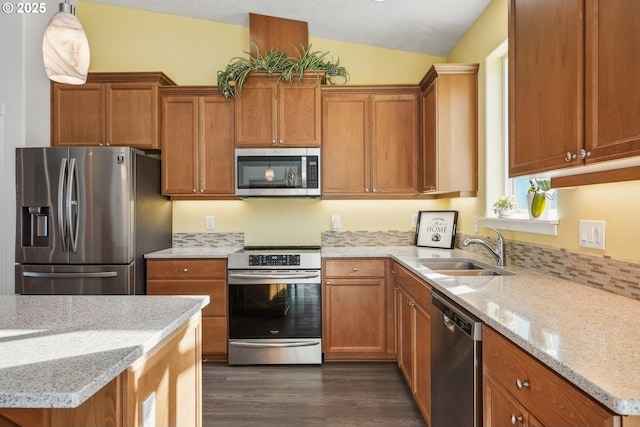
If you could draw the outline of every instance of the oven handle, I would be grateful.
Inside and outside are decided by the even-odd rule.
[[[290,341],[292,342],[275,343],[253,342],[230,342],[229,345],[232,346],[248,348],[277,348],[298,347],[302,347],[319,345],[321,343],[317,341]]]
[[[320,273],[311,273],[289,274],[279,274],[257,273],[254,274],[250,273],[237,273],[229,272],[229,278],[248,280],[255,279],[267,279],[272,280],[285,279],[307,279],[320,278]]]

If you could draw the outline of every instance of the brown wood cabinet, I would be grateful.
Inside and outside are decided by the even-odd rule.
[[[394,360],[395,356],[393,322],[393,301],[390,281],[386,280],[388,262],[384,259],[359,259],[327,259],[323,261],[323,348],[325,360]]]
[[[227,361],[227,298],[226,259],[147,259],[147,295],[209,295],[211,303],[202,310],[202,355],[204,361]]]
[[[478,87],[477,80],[478,64],[434,64],[419,83],[422,90],[421,102],[422,132],[422,145],[421,184],[423,192],[453,196],[475,196],[477,191],[478,111]]]
[[[322,193],[324,198],[357,198],[362,195],[367,198],[409,197],[418,195],[419,130],[419,88],[415,86],[358,86],[344,87],[328,86],[322,88],[322,124],[323,128],[322,159]]]
[[[323,77],[313,73],[305,76],[302,80],[294,79],[292,84],[286,81],[277,82],[277,76],[269,77],[265,72],[253,72],[244,82],[241,93],[235,97],[236,109],[236,147],[307,147],[320,146],[321,138],[321,97],[320,84]]]
[[[521,417],[529,420],[529,425],[562,426],[609,426],[620,425],[620,416],[614,414],[517,346],[489,327],[483,326],[483,367],[484,425],[488,427],[510,425],[512,417],[517,420]]]
[[[159,87],[176,84],[161,72],[132,72],[130,73],[89,73],[86,85],[71,85],[51,82],[51,146],[74,146],[101,145],[130,146],[143,149],[160,149],[159,130]]]
[[[234,103],[221,95],[216,87],[182,87],[162,88],[162,193],[170,196],[211,197],[234,198]]]
[[[509,129],[509,163],[511,177],[640,155],[640,104],[631,94],[640,93],[640,80],[636,78],[639,71],[636,58],[640,55],[640,3],[625,0],[511,0],[509,10]]]
[[[395,262],[393,267],[396,295],[396,326],[397,356],[398,364],[412,392],[416,403],[427,423],[431,424],[431,371],[430,310],[430,287],[424,282],[417,278],[400,265]]]
[[[143,427],[142,416],[142,403],[153,394],[155,402],[155,427],[190,426],[198,427],[202,425],[202,375],[200,346],[201,326],[201,314],[197,313],[182,326],[102,388],[77,408],[0,408],[0,427],[62,427],[75,426],[98,427],[103,426],[126,427]]]

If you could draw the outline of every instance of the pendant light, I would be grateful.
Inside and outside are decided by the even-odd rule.
[[[268,181],[273,181],[275,176],[274,170],[271,165],[270,161],[270,157],[269,160],[268,166],[265,171],[265,180]]]
[[[79,85],[86,82],[89,67],[90,55],[88,40],[81,24],[75,14],[75,7],[66,1],[59,4],[59,11],[51,19],[45,31],[43,39],[43,56],[45,69],[49,79],[56,82]]]

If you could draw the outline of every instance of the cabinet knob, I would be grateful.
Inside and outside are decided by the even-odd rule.
[[[189,272],[188,271],[188,268],[183,268],[182,272],[183,271],[185,273]]]
[[[522,380],[519,378],[517,378],[516,381],[516,387],[520,390],[524,388],[530,388],[530,382],[527,380]]]
[[[328,287],[330,285],[330,281],[327,281],[325,282]]]
[[[275,145],[276,144],[276,140],[274,138],[272,141],[272,145]]]
[[[369,192],[369,189],[367,188],[365,188],[365,192]]]
[[[194,188],[193,190],[192,188],[192,192],[195,193],[198,191]]]
[[[204,193],[204,189],[202,187],[200,190],[200,193]]]
[[[353,267],[353,272],[357,272],[358,270],[358,268],[357,267]]]
[[[522,415],[516,416],[516,415],[512,413],[510,419],[511,423],[514,425],[518,422],[522,423],[523,421],[523,417]]]
[[[565,161],[569,161],[574,160],[577,158],[577,155],[574,153],[567,152],[565,156]]]
[[[283,144],[283,140],[279,140],[279,144],[282,145]]]
[[[377,190],[375,188],[371,191],[373,192],[377,192]]]
[[[586,151],[585,149],[581,149],[579,155],[580,159],[584,159],[590,157],[592,153],[590,152],[592,151]]]
[[[413,307],[414,305],[414,303],[410,301],[406,301],[406,305],[409,307]]]

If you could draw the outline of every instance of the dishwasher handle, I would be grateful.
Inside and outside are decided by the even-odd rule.
[[[467,313],[461,308],[450,302],[444,300],[444,297],[441,297],[432,292],[431,297],[431,303],[433,308],[442,315],[444,324],[450,332],[454,333],[457,331],[461,331],[470,337],[475,341],[482,341],[482,322],[474,318],[468,313]]]

